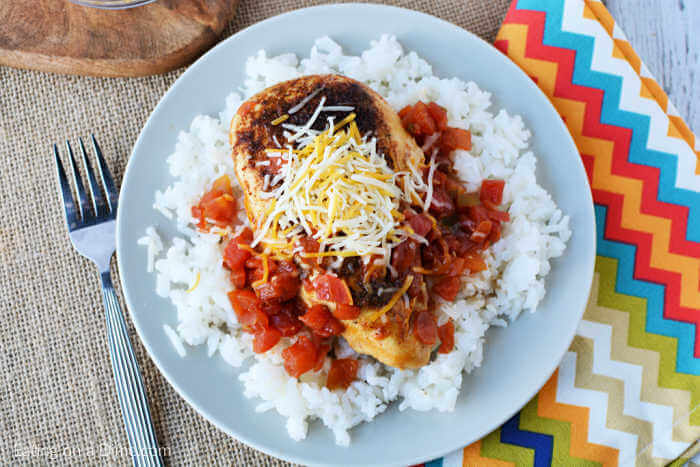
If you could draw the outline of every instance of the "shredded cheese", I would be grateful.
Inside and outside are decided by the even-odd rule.
[[[301,257],[306,258],[316,258],[334,256],[345,257],[358,256],[358,253],[354,251],[325,251],[327,252],[305,253],[301,253]]]
[[[436,169],[435,156],[435,152],[434,152],[429,163],[428,184],[427,192],[424,205],[424,211],[428,212],[432,201],[433,191],[433,182],[434,174]]]
[[[248,251],[254,255],[258,255],[258,252],[248,245],[239,243],[237,245],[239,249],[242,249]]]
[[[388,303],[378,310],[374,312],[367,318],[369,322],[374,322],[393,308],[398,301],[406,292],[410,286],[412,282],[414,277],[410,275],[406,277],[406,278],[401,288],[397,290]]]
[[[319,87],[307,96],[301,101],[297,104],[291,108],[290,108],[288,112],[289,114],[293,114],[299,111],[300,110],[317,95],[321,92],[323,88]]]
[[[337,257],[362,256],[376,254],[388,259],[392,248],[406,238],[406,233],[399,228],[399,222],[405,218],[399,211],[400,201],[408,197],[397,183],[397,174],[388,165],[385,159],[377,150],[376,139],[361,136],[355,120],[356,115],[352,112],[335,125],[330,118],[325,131],[315,132],[310,128],[325,101],[323,96],[321,102],[305,126],[282,125],[295,132],[292,136],[298,139],[297,146],[285,150],[267,149],[268,154],[275,154],[282,159],[279,173],[265,187],[275,187],[260,196],[268,200],[268,207],[259,219],[252,246],[262,243],[275,254],[290,254],[289,247],[294,244],[294,236],[304,232],[324,246],[318,253],[306,253],[304,257]]]
[[[426,275],[430,275],[437,274],[437,272],[433,270],[429,270],[422,267],[414,266],[412,269],[414,272]]]
[[[280,124],[284,122],[288,119],[289,119],[289,114],[285,114],[275,119],[271,122],[271,125],[275,126]]]
[[[201,273],[198,271],[194,282],[192,286],[187,290],[186,289],[186,293],[190,293],[194,291],[197,287],[199,285],[201,277]]]
[[[263,267],[263,277],[259,280],[252,283],[251,286],[254,288],[258,287],[268,282],[269,275],[269,271],[268,256],[264,254],[262,255],[261,255]]]

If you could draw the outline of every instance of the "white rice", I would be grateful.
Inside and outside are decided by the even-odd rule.
[[[485,331],[492,325],[504,326],[525,310],[534,312],[545,293],[544,280],[550,269],[549,260],[562,254],[570,234],[569,219],[556,206],[547,192],[537,184],[535,174],[536,157],[528,148],[530,133],[519,116],[511,116],[504,110],[490,112],[490,94],[479,89],[475,83],[435,77],[429,64],[413,52],[406,53],[394,37],[384,35],[359,56],[346,56],[339,45],[326,36],[317,40],[308,57],[300,61],[292,53],[269,58],[263,50],[247,60],[245,81],[240,93],[231,93],[218,117],[196,116],[187,132],[181,132],[167,163],[176,181],[162,192],[156,192],[154,208],[176,223],[183,237],[168,239],[168,250],[155,261],[156,292],[171,300],[177,311],[177,335],[168,325],[164,328],[180,356],[186,345],[206,345],[210,356],[216,353],[235,368],[247,363],[241,377],[246,397],[262,399],[258,411],[274,409],[287,419],[288,434],[297,441],[306,438],[309,420],[319,419],[334,432],[337,444],[347,446],[350,442],[349,429],[382,413],[392,401],[399,401],[399,409],[452,411],[459,393],[463,374],[481,365]],[[194,231],[190,209],[217,176],[234,173],[227,134],[230,121],[242,101],[274,83],[312,73],[340,73],[365,82],[383,96],[396,110],[420,100],[434,101],[448,110],[449,125],[471,130],[473,145],[472,151],[454,151],[454,167],[468,189],[477,191],[483,178],[506,179],[504,202],[512,219],[504,226],[502,239],[485,254],[489,270],[465,278],[457,301],[441,306],[439,322],[451,317],[455,323],[455,351],[441,355],[420,370],[400,370],[385,366],[368,357],[360,356],[359,378],[346,390],[329,391],[324,385],[329,360],[320,372],[304,374],[299,382],[285,374],[280,351],[291,342],[286,338],[264,355],[252,354],[252,336],[241,331],[225,293],[231,289],[227,271],[222,266],[222,246],[219,235]],[[164,245],[155,230],[149,229],[139,244],[147,245],[149,271]],[[356,355],[342,339],[336,351],[340,356]],[[200,273],[200,282],[194,290],[186,293]]]

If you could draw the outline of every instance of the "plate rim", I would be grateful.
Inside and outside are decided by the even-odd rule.
[[[291,17],[302,16],[311,11],[354,9],[380,10],[418,16],[423,20],[437,22],[437,26],[450,29],[459,33],[465,33],[475,39],[479,46],[489,48],[501,56],[501,62],[513,71],[527,78],[527,86],[540,95],[550,110],[560,117],[559,113],[545,94],[516,63],[500,52],[490,43],[468,30],[446,20],[424,12],[391,5],[352,2],[350,3],[328,4],[295,9],[264,19],[241,30],[221,41],[193,62],[172,84],[163,95],[150,113],[134,144],[125,168],[120,188],[119,200],[128,188],[128,180],[134,164],[132,163],[145,135],[152,124],[153,117],[170,94],[180,85],[184,78],[195,72],[196,68],[219,48],[259,29]],[[118,209],[116,227],[116,249],[119,280],[127,309],[139,339],[159,372],[182,399],[207,421],[232,438],[264,453],[289,462],[310,465],[320,465],[293,454],[288,454],[270,445],[262,443],[227,427],[216,415],[211,413],[187,396],[170,372],[166,371],[162,363],[148,340],[144,339],[144,334],[135,313],[131,310],[136,308],[131,298],[123,274],[123,247],[121,241],[123,226],[121,213]],[[524,394],[514,405],[515,409],[503,417],[495,418],[486,431],[475,439],[466,438],[461,444],[448,448],[442,448],[428,454],[412,458],[408,462],[419,463],[436,459],[479,440],[501,426],[524,406],[538,393],[560,364],[572,341],[586,308],[585,303],[577,313],[575,323],[566,340],[569,344],[557,353],[541,381],[536,386],[535,392]],[[585,192],[587,217],[593,220],[592,239],[588,239],[592,246],[592,253],[588,255],[585,274],[581,274],[586,294],[589,298],[593,282],[597,247],[595,210],[590,185],[582,160],[577,156],[576,163],[577,169],[581,172],[588,188]],[[575,154],[580,154],[571,134],[561,118],[557,118],[557,124],[566,135],[568,143]],[[398,459],[389,465],[406,463],[407,459]],[[362,464],[365,465],[388,465],[385,463]]]

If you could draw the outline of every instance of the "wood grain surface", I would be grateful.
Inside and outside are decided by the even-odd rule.
[[[607,7],[616,21],[624,31],[633,47],[666,92],[690,128],[699,134],[700,127],[700,0],[605,0]]]
[[[72,4],[67,0],[42,0],[20,1],[2,0],[0,7],[0,64],[16,67],[63,73],[99,76],[139,76],[162,73],[187,64],[214,44],[235,13],[237,0],[161,0],[146,6],[125,10],[106,11]]]

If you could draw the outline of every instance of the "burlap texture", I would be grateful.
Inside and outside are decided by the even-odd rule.
[[[0,318],[0,372],[4,380],[0,386],[0,462],[15,464],[126,464],[130,462],[108,356],[101,295],[94,267],[73,251],[64,227],[49,144],[95,132],[98,136],[113,173],[120,179],[133,145],[150,112],[182,70],[163,75],[134,79],[105,79],[55,75],[0,67]],[[284,463],[245,446],[210,425],[183,401],[165,381],[149,358],[130,324],[130,332],[145,381],[158,436],[171,464],[280,465]],[[423,11],[453,22],[492,42],[507,9],[509,0],[409,0],[381,2]],[[297,8],[325,3],[320,0],[241,0],[236,18],[226,29],[226,36],[265,18]]]

